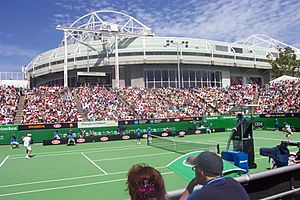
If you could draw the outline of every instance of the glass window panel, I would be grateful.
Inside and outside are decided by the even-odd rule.
[[[161,86],[161,82],[155,82],[155,88],[160,88]]]
[[[163,82],[163,87],[169,87],[169,82]]]
[[[189,82],[185,82],[187,81],[183,82],[183,87],[185,88],[189,88]]]
[[[148,81],[154,81],[154,75],[153,70],[147,70],[147,75]]]
[[[168,70],[162,70],[162,80],[164,81],[168,81]]]
[[[190,82],[190,87],[195,87],[196,85],[196,83],[194,82]]]
[[[154,82],[148,82],[148,88],[153,88],[154,86]]]
[[[169,70],[169,75],[170,81],[174,81],[178,79],[176,78],[177,76],[177,71],[175,70]]]
[[[196,84],[197,87],[202,87],[201,81],[197,81]]]
[[[202,71],[202,81],[207,81],[208,79],[208,75],[207,71]]]
[[[208,87],[208,85],[206,81],[204,82],[202,82],[203,87]]]
[[[177,82],[170,82],[170,87],[174,87],[173,88],[177,87],[177,83],[176,85]]]
[[[196,81],[202,81],[202,71],[201,70],[197,70],[196,73]]]
[[[183,77],[183,81],[188,81],[189,79],[189,75],[188,70],[183,70],[182,73],[181,77],[182,76]]]
[[[189,71],[190,73],[190,81],[195,81],[195,70],[191,70]]]
[[[155,81],[161,81],[161,70],[155,70]]]
[[[210,79],[211,81],[215,81],[215,73],[216,72],[212,71],[210,73]]]
[[[218,71],[216,71],[216,81],[220,81],[220,72]]]

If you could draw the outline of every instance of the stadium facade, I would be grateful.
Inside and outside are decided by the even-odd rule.
[[[64,30],[64,40],[59,47],[42,53],[32,60],[25,69],[25,73],[32,86],[47,85],[63,85],[71,87],[85,84],[118,87],[185,87],[208,87],[213,86],[224,87],[234,83],[254,83],[263,84],[269,81],[271,66],[268,59],[275,59],[278,54],[276,44],[266,46],[258,45],[253,40],[267,41],[264,37],[253,36],[242,42],[231,43],[201,39],[176,37],[158,37],[153,34],[150,29],[134,18],[123,13],[112,11],[97,11],[86,15],[78,19],[70,26],[58,26],[57,30]]]

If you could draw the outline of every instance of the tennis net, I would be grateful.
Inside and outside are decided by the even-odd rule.
[[[175,140],[175,136],[171,139],[166,137],[162,137],[154,135],[152,135],[151,138],[147,138],[148,145],[151,146],[178,153],[183,154],[189,153],[195,151],[211,151],[217,153],[219,153],[219,146],[218,144],[200,143],[196,142],[186,141]]]

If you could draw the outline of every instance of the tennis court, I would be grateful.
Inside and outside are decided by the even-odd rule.
[[[24,148],[12,149],[8,146],[0,146],[0,199],[11,200],[20,199],[24,200],[43,199],[82,199],[86,198],[93,199],[128,199],[128,195],[126,190],[126,177],[128,170],[133,164],[140,163],[145,163],[157,168],[163,175],[165,182],[168,191],[186,187],[187,182],[165,166],[181,155],[177,153],[146,145],[146,140],[142,140],[142,145],[136,145],[134,140],[128,141],[118,141],[98,143],[79,144],[75,146],[43,146],[39,144],[33,144],[33,151],[34,157],[30,159],[25,159]],[[261,147],[272,147],[279,144],[281,140],[286,140],[285,136],[282,132],[266,131],[254,131],[254,140],[257,168],[249,173],[267,170],[265,169],[270,166],[267,157],[263,157],[259,155],[258,150]],[[208,135],[192,135],[176,139],[178,140],[211,143],[219,143],[221,150],[225,148],[229,132],[224,133],[215,133]],[[294,141],[300,141],[300,136],[296,132],[291,139]],[[290,151],[296,151],[295,147],[289,147]]]

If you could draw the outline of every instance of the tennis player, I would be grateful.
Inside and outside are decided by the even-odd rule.
[[[31,157],[32,150],[31,145],[32,141],[31,134],[28,133],[27,136],[23,137],[23,144],[26,150],[26,154],[25,158],[28,159]]]
[[[286,136],[289,142],[291,141],[291,137],[293,133],[292,132],[290,125],[286,122],[285,123],[285,128],[284,132],[286,133]]]

